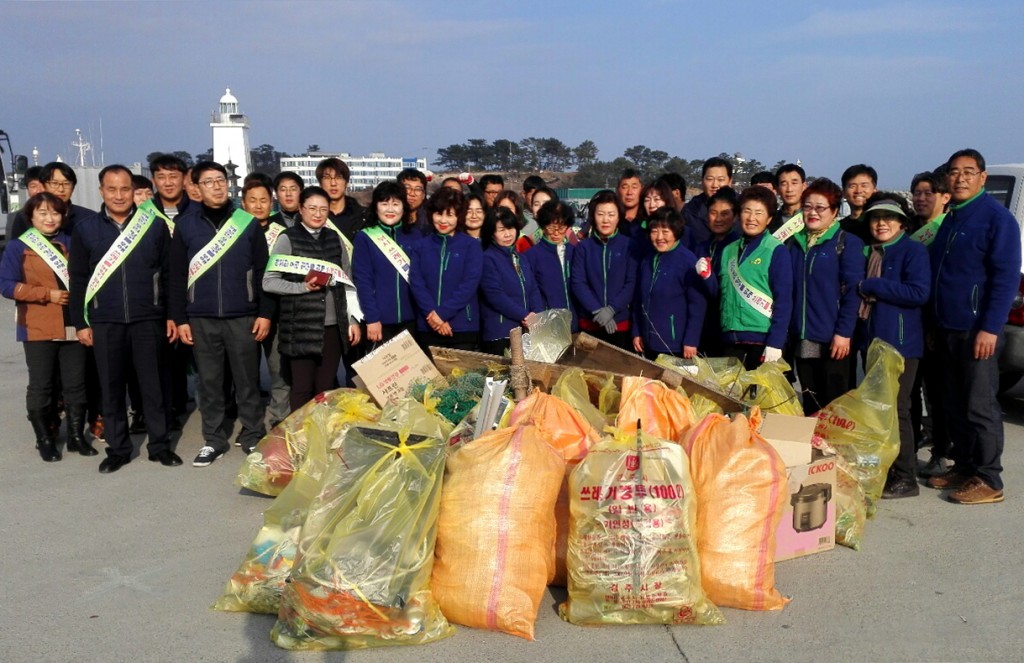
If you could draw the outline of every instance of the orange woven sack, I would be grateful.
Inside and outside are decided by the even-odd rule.
[[[534,623],[553,567],[554,503],[564,476],[565,461],[541,438],[539,428],[529,426],[500,429],[486,434],[455,451],[447,461],[440,511],[431,586],[443,614],[451,621],[467,626],[501,631],[533,641]]]
[[[697,497],[697,540],[702,569],[702,583],[708,598],[718,606],[754,610],[781,610],[788,601],[775,588],[774,571],[775,537],[787,491],[785,466],[777,452],[756,432],[761,420],[760,410],[754,407],[749,420],[740,413],[732,420],[722,415],[710,414],[692,430],[684,446],[690,456],[690,469]]]
[[[555,565],[553,575],[549,579],[549,585],[565,586],[567,577],[566,564],[569,530],[570,507],[568,475],[592,446],[600,439],[600,434],[578,410],[560,398],[546,394],[539,390],[535,390],[532,394],[518,404],[513,411],[510,420],[510,425],[532,425],[538,428],[543,439],[562,454],[566,464],[566,474],[555,504],[556,537],[554,544]]]
[[[625,432],[636,432],[638,419],[643,431],[656,438],[678,442],[682,442],[686,434],[697,421],[691,403],[685,395],[669,388],[663,382],[632,376],[622,378],[622,394],[616,427]]]

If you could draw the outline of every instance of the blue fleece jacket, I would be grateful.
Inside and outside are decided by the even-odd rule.
[[[409,283],[371,239],[365,229],[356,234],[353,244],[352,275],[360,304],[366,323],[395,324],[412,321],[415,316]],[[403,249],[411,261],[415,246],[424,237],[417,229],[379,224],[380,228]]]
[[[165,308],[168,290],[169,254],[170,237],[166,224],[159,219],[154,220],[132,251],[120,266],[114,270],[89,304],[89,324],[84,317],[85,295],[90,278],[97,265],[110,247],[120,236],[121,230],[107,215],[104,207],[99,211],[79,220],[72,238],[69,259],[69,272],[71,283],[69,290],[69,305],[73,323],[79,331],[94,323],[130,323],[146,320],[165,320],[169,317]],[[134,207],[129,215],[136,213]]]
[[[678,241],[673,249],[662,253],[655,252],[645,258],[640,266],[636,299],[633,310],[633,337],[642,337],[645,349],[650,351],[679,354],[684,346],[696,347],[699,343],[707,303],[705,287],[695,269],[697,257]]]
[[[567,241],[562,242],[565,249],[565,262],[564,267],[559,259],[556,245],[542,238],[523,255],[524,260],[529,263],[536,279],[542,310],[557,309],[569,309],[572,313],[572,332],[578,331],[578,319],[575,304],[571,295],[571,266],[576,247]]]
[[[483,252],[483,269],[480,292],[481,338],[486,341],[508,338],[510,330],[516,327],[529,313],[544,311],[532,265],[512,249],[493,245]]]
[[[420,331],[430,331],[425,317],[434,310],[442,320],[449,323],[455,332],[480,332],[478,293],[482,272],[483,254],[479,241],[458,231],[452,235],[446,236],[435,233],[422,239],[415,245],[411,271],[410,286],[412,297],[418,310],[417,327]]]
[[[918,358],[924,355],[924,333],[922,319],[922,309],[929,296],[930,269],[927,249],[904,232],[898,239],[883,246],[881,276],[872,278],[866,278],[860,283],[859,290],[861,294],[875,297],[868,320],[859,320],[857,337],[859,349],[866,350],[873,339],[880,338],[891,345],[907,358]],[[865,254],[869,254],[870,248],[865,248]]]
[[[958,331],[984,331],[994,334],[1000,333],[1006,321],[1012,301],[1019,287],[1021,263],[1020,231],[1016,221],[1009,211],[984,191],[974,198],[954,206],[943,222],[930,248],[932,283],[930,313],[940,328]]]
[[[578,303],[581,322],[593,325],[593,312],[605,306],[611,306],[615,312],[615,320],[621,331],[628,328],[630,317],[630,307],[634,298],[637,272],[634,246],[629,238],[617,232],[606,240],[600,239],[595,233],[577,245],[571,269],[571,290]]]
[[[838,223],[834,223],[823,235],[814,246],[808,249],[806,228],[794,236],[793,241],[788,245],[792,261],[794,282],[794,305],[790,330],[790,342],[802,339],[829,345],[835,335],[851,338],[855,329],[860,300],[856,287],[865,276],[864,244],[856,235],[842,231]],[[843,249],[838,252],[841,239]]]

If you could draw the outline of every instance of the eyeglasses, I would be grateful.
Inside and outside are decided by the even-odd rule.
[[[325,175],[321,178],[323,182],[346,182],[347,179],[339,175]]]
[[[329,207],[314,207],[306,205],[302,208],[312,215],[317,216],[326,216],[329,212]]]
[[[813,212],[820,216],[826,211],[830,209],[830,207],[826,205],[803,205],[802,210],[805,214]]]
[[[49,180],[44,183],[48,187],[59,190],[68,190],[73,189],[75,185],[71,182],[66,180],[63,181]]]
[[[947,174],[950,180],[957,179],[962,177],[964,180],[971,181],[977,178],[981,173],[981,171],[970,169],[966,169],[962,170],[958,169],[950,169]]]
[[[205,179],[198,182],[199,185],[207,189],[212,189],[216,187],[226,186],[228,181],[224,178],[211,178],[209,179]]]
[[[545,227],[555,230],[564,230],[568,228],[568,225],[560,221],[552,221]]]
[[[405,190],[407,194],[423,194],[426,190],[422,187],[417,187],[405,186]]]

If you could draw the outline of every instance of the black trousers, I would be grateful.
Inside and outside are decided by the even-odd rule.
[[[138,377],[148,437],[147,448],[150,456],[170,448],[163,387],[163,347],[166,342],[166,323],[160,319],[127,324],[109,323],[96,323],[92,325],[95,358],[101,386],[105,436],[108,456],[130,456],[134,448],[128,434],[127,412],[125,403],[129,369],[133,367]]]
[[[897,400],[898,421],[900,440],[899,453],[891,468],[890,473],[894,478],[916,481],[917,450],[911,413],[912,397],[915,382],[919,366],[919,358],[904,358],[904,371],[899,380],[899,390]]]
[[[946,413],[942,403],[944,372],[938,356],[935,350],[926,348],[924,356],[919,363],[913,391],[911,409],[912,423],[916,436],[922,429],[923,410],[922,403],[926,401],[931,424],[932,457],[949,458],[950,442]]]
[[[47,410],[52,406],[56,372],[59,376],[65,406],[85,405],[87,401],[86,394],[86,347],[75,341],[25,341],[23,345],[28,371],[28,386],[26,392],[26,407],[29,412]]]
[[[999,378],[998,359],[1004,344],[1003,335],[998,336],[996,351],[991,358],[983,360],[973,359],[975,333],[971,332],[940,330],[936,335],[936,348],[944,374],[942,400],[952,445],[951,456],[959,473],[981,477],[992,488],[999,490],[1003,489],[1001,459],[1004,443],[1004,434],[1001,408],[997,400]]]
[[[803,405],[805,416],[810,416],[835,399],[848,391],[853,358],[852,353],[842,360],[835,360],[830,357],[812,358],[814,359],[800,358],[795,359],[796,371],[803,393]],[[829,352],[827,344],[822,351]]]
[[[233,382],[238,410],[238,419],[242,427],[238,439],[243,448],[253,447],[265,434],[264,414],[265,410],[259,391],[259,356],[260,348],[251,331],[255,321],[254,315],[236,318],[195,318],[190,320],[194,341],[193,352],[198,370],[200,386],[200,410],[203,436],[206,444],[224,452],[230,447],[228,438],[230,431],[225,414],[226,407],[225,386],[227,379],[226,365],[230,366],[230,374]]]
[[[482,341],[480,344],[480,351],[489,354],[504,356],[504,352],[510,348],[510,339],[508,338],[486,341]]]
[[[729,357],[734,357],[740,360],[745,370],[756,370],[761,364],[761,358],[764,356],[765,344],[741,343],[725,343],[722,350],[722,356]]]
[[[290,388],[290,404],[292,413],[319,393],[334,388],[340,359],[342,354],[341,332],[338,324],[325,327],[322,355],[316,356],[284,357],[288,367],[285,373],[285,378]]]

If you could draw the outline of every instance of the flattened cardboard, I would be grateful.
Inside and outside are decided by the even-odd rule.
[[[766,413],[759,432],[776,450],[782,458],[787,468],[806,464],[812,461],[812,448],[810,442],[817,422],[817,418]]]
[[[353,367],[367,390],[379,405],[383,406],[388,402],[405,396],[410,385],[417,381],[429,381],[441,376],[438,370],[407,331],[403,332],[365,357],[353,363]]]

